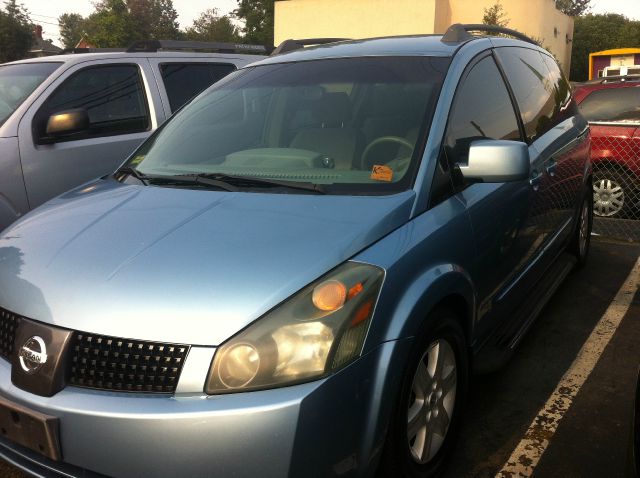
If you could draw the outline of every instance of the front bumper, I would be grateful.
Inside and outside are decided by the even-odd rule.
[[[374,449],[379,451],[385,425],[379,420],[389,409],[388,395],[380,389],[394,383],[391,363],[406,353],[407,341],[385,343],[336,374],[324,380],[272,390],[214,396],[200,394],[167,396],[110,392],[68,387],[49,398],[31,394],[11,385],[10,363],[0,360],[0,394],[10,400],[30,408],[59,418],[63,462],[54,462],[21,447],[0,440],[0,455],[36,476],[91,476],[88,472],[118,477],[165,476],[283,477],[288,476],[367,476],[375,466]]]

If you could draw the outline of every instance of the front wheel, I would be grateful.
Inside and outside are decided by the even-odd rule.
[[[385,477],[431,478],[439,475],[443,470],[447,460],[451,454],[458,432],[468,381],[468,362],[464,335],[454,313],[447,309],[443,308],[435,311],[429,316],[427,323],[433,324],[433,328],[417,339],[403,376],[402,386],[389,429],[379,475]]]

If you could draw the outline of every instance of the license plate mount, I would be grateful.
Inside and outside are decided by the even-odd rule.
[[[41,413],[0,397],[0,436],[43,455],[55,461],[61,460],[61,456],[59,440],[59,422],[58,418]]]

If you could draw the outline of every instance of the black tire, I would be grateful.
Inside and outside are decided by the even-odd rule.
[[[577,218],[575,227],[569,249],[571,253],[575,256],[577,260],[576,267],[579,268],[583,267],[587,261],[590,248],[591,236],[593,221],[593,196],[589,190],[584,196]],[[583,225],[585,218],[587,222],[586,227],[586,231],[583,229]],[[586,232],[586,237],[582,243],[582,234]],[[582,214],[586,207],[587,213],[586,217]]]
[[[638,198],[638,187],[631,178],[630,173],[623,169],[610,166],[602,166],[594,170],[593,183],[593,188],[594,214],[599,217],[618,218],[633,218],[635,203],[640,202]]]
[[[431,478],[439,476],[443,471],[452,453],[459,431],[468,385],[469,366],[465,336],[455,313],[445,307],[434,310],[424,322],[431,325],[416,338],[409,357],[398,398],[393,412],[377,477],[393,478]],[[453,409],[448,428],[437,452],[425,464],[421,464],[413,457],[408,431],[408,420],[409,406],[412,400],[415,406],[416,396],[413,392],[414,377],[419,365],[430,345],[443,340],[449,344],[455,356],[456,383]],[[429,363],[426,357],[425,364]],[[413,443],[415,447],[416,436]],[[434,403],[434,409],[438,407]],[[425,403],[430,401],[425,399]]]

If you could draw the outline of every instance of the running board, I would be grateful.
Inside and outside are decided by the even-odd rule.
[[[506,346],[510,350],[514,350],[551,298],[562,284],[564,280],[574,268],[577,262],[576,258],[572,255],[564,252],[547,271],[543,276],[540,282],[541,283],[546,279],[552,279],[548,288],[538,287],[534,290],[534,300],[529,300],[527,305],[517,312],[518,315],[522,314],[526,319],[522,322],[522,326],[512,337]],[[530,309],[527,315],[527,308]]]
[[[478,353],[475,360],[474,373],[485,373],[497,370],[509,360],[515,349],[564,280],[573,269],[577,261],[575,257],[568,253],[562,253],[543,275],[526,302],[512,314],[521,320],[503,322],[503,326],[496,330],[494,336]]]

